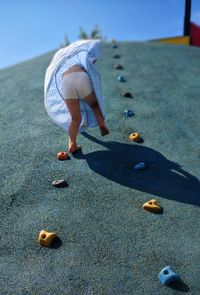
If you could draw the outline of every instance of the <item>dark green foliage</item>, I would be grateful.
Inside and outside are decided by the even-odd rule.
[[[99,39],[103,40],[103,36],[102,35],[101,30],[97,24],[92,30],[90,34],[90,35],[86,33],[82,27],[80,28],[79,39]]]

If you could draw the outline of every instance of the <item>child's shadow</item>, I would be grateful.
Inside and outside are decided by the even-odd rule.
[[[85,155],[81,154],[77,155],[77,157],[86,159],[89,166],[92,170],[110,180],[125,186],[150,194],[182,202],[200,206],[200,183],[198,179],[185,171],[176,163],[168,160],[160,153],[150,148],[135,144],[125,144],[111,141],[109,142],[104,142],[99,140],[85,132],[81,134],[90,140],[99,144],[108,149],[106,150],[92,152]],[[143,160],[147,165],[147,169],[140,171],[134,171],[134,165]]]

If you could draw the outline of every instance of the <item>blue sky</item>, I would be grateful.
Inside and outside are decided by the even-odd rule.
[[[0,0],[0,69],[34,57],[58,48],[64,40],[66,34],[71,42],[78,40],[79,28],[82,27],[89,34],[96,24],[98,24],[107,40],[109,41],[113,38],[120,41],[140,41],[164,37],[182,35],[183,31],[183,24],[185,0],[101,0],[97,1],[93,0],[75,0],[77,1],[67,0]],[[191,20],[200,25],[200,0],[192,0],[192,9]]]

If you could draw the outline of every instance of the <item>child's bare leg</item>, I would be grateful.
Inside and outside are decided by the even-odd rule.
[[[106,126],[104,118],[101,111],[97,100],[96,95],[94,91],[93,90],[90,94],[85,97],[84,98],[84,99],[89,105],[92,109],[97,120],[102,136],[109,134],[109,130],[108,129]]]
[[[73,152],[79,148],[76,141],[80,124],[81,122],[81,116],[79,100],[77,99],[73,99],[65,99],[65,102],[70,113],[71,117],[71,124],[70,124],[68,133],[69,135],[69,143],[68,148],[69,146],[69,151]]]

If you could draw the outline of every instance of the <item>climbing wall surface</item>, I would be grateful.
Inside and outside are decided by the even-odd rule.
[[[1,132],[0,141],[1,152],[0,203],[0,231],[1,235],[0,290],[2,295],[42,294],[106,294],[133,294],[140,295],[185,293],[195,295],[200,294],[198,270],[199,272],[200,212],[199,129],[200,105],[199,101],[200,85],[200,48],[150,43],[117,42],[117,48],[113,48],[113,44],[107,42],[103,47],[103,58],[97,64],[102,80],[103,93],[106,99],[107,124],[111,134],[101,138],[98,128],[80,134],[78,142],[83,150],[61,162],[57,158],[58,151],[67,151],[67,134],[53,123],[45,112],[43,101],[43,85],[45,71],[53,56],[53,52],[0,71],[0,98],[1,102],[0,115]],[[60,239],[49,247],[44,247],[37,242],[45,232],[41,230],[56,233]],[[172,272],[170,267],[181,276],[181,282],[164,287],[160,282],[166,282],[165,271]],[[69,185],[55,187],[52,183],[64,179]],[[151,205],[163,208],[159,213],[151,212]],[[148,209],[142,208],[145,202]],[[136,134],[141,137],[135,141]]]

